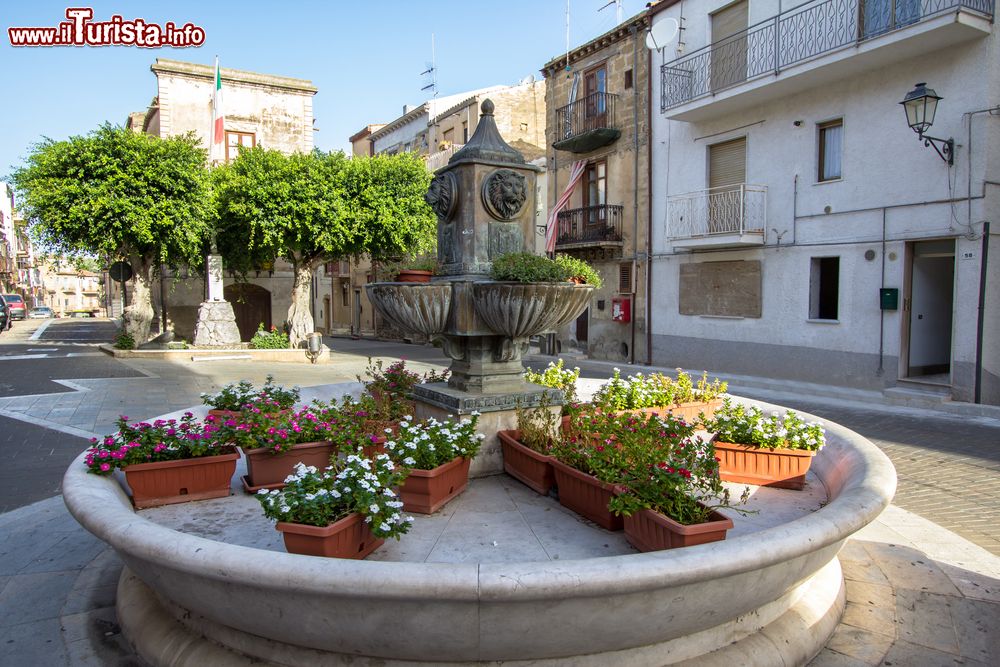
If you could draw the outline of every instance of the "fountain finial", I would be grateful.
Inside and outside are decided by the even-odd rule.
[[[466,144],[452,156],[448,163],[449,167],[459,164],[473,162],[491,164],[501,164],[526,165],[523,155],[506,143],[500,134],[494,119],[495,104],[488,98],[481,103],[482,114],[475,131]]]

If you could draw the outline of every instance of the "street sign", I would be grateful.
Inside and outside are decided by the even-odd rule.
[[[126,262],[122,261],[118,261],[109,266],[109,274],[112,279],[121,283],[126,282],[132,278],[133,274],[133,268]]]

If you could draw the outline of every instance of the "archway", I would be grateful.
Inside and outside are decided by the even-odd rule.
[[[224,298],[232,304],[238,329],[242,341],[249,341],[257,330],[259,325],[263,324],[265,329],[269,330],[272,324],[271,309],[271,295],[268,290],[258,285],[250,283],[235,283],[224,286]]]

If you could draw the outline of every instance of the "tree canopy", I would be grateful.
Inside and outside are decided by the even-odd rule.
[[[13,173],[13,182],[20,197],[19,208],[29,222],[31,234],[40,244],[56,252],[70,254],[86,253],[113,258],[143,257],[152,262],[175,266],[187,263],[198,264],[207,228],[208,201],[205,184],[205,153],[192,136],[162,139],[105,124],[91,133],[59,141],[46,139],[34,146],[24,165]]]

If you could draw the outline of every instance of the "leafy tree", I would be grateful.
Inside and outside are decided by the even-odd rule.
[[[288,317],[290,344],[297,347],[314,328],[309,299],[313,273],[321,263],[349,255],[369,254],[376,258],[401,255],[412,249],[426,247],[433,239],[435,226],[433,213],[422,199],[431,178],[422,162],[412,155],[346,159],[341,152],[286,155],[277,151],[258,147],[241,151],[236,160],[212,171],[217,211],[217,243],[229,269],[244,273],[281,257],[293,265],[294,279]]]
[[[138,344],[147,340],[153,314],[150,296],[151,272],[161,263],[174,267],[184,264],[198,265],[207,229],[208,199],[206,185],[205,154],[193,136],[162,139],[106,124],[90,133],[60,141],[45,139],[34,146],[24,165],[13,173],[13,181],[20,196],[20,208],[31,227],[33,238],[53,252],[77,256],[84,254],[127,259],[135,272],[132,301],[123,314],[124,329]]]

